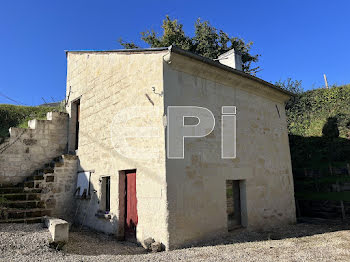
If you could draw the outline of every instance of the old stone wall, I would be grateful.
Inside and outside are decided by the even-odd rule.
[[[67,52],[67,59],[68,66],[67,75],[67,97],[69,101],[67,110],[70,114],[71,127],[70,134],[74,134],[75,118],[74,102],[80,99],[79,139],[77,154],[80,162],[79,171],[91,171],[91,179],[90,198],[78,201],[78,223],[82,224],[101,231],[123,238],[124,217],[123,184],[125,180],[124,171],[136,169],[137,210],[138,214],[137,239],[141,242],[145,239],[151,237],[167,246],[168,240],[165,169],[165,139],[163,121],[163,70],[162,59],[164,52],[139,53],[117,52]],[[110,210],[106,216],[96,216],[103,211],[102,193],[103,189],[101,182],[104,176],[110,176]],[[137,132],[141,133],[144,126],[156,127],[153,138],[132,138]],[[70,135],[69,150],[74,151],[74,135]],[[159,110],[155,114],[147,113],[148,108]],[[135,153],[128,151],[133,148]],[[139,152],[146,152],[141,156]],[[124,126],[129,123],[128,127]]]
[[[61,160],[54,163],[54,167],[52,168],[50,172],[45,172],[44,178],[40,183],[40,188],[42,188],[41,199],[45,203],[45,207],[51,210],[50,213],[51,216],[63,219],[73,223],[76,213],[76,207],[75,194],[77,178],[78,160],[77,156],[73,155],[63,155]]]
[[[185,138],[185,159],[166,159],[166,165],[169,218],[169,245],[170,249],[188,245],[195,242],[214,237],[218,234],[224,234],[228,231],[226,189],[226,180],[240,180],[241,194],[241,220],[242,226],[251,229],[265,229],[295,222],[295,209],[292,173],[284,102],[288,96],[256,82],[230,72],[172,53],[164,67],[164,80],[165,106],[176,105],[205,107],[213,112],[216,125],[212,133],[205,138]],[[221,106],[237,106],[237,157],[233,159],[221,159]]]
[[[67,148],[68,118],[68,113],[50,112],[47,115],[47,120],[31,120],[28,122],[29,128],[10,128],[10,138],[0,145],[0,184],[15,184],[21,182],[27,177],[31,175],[33,171],[41,167],[46,163],[50,161],[55,157],[59,156],[65,153]]]
[[[295,213],[292,175],[284,103],[288,96],[255,81],[201,62],[173,53],[169,56],[168,51],[146,52],[68,52],[67,89],[68,104],[67,109],[71,117],[70,128],[69,150],[74,151],[75,103],[80,100],[79,140],[77,154],[79,158],[79,171],[91,171],[90,195],[87,199],[78,200],[77,209],[78,222],[87,226],[122,237],[124,224],[125,170],[136,170],[136,184],[138,221],[136,238],[141,242],[149,236],[164,244],[168,250],[226,233],[228,229],[226,195],[226,180],[240,180],[241,194],[241,216],[242,226],[252,229],[262,229],[295,222]],[[213,112],[218,127],[208,136],[201,139],[185,139],[185,159],[166,159],[166,137],[164,116],[167,106],[199,106],[208,108]],[[221,109],[222,105],[237,106],[237,159],[221,159]],[[110,177],[110,211],[103,210],[103,179],[106,175]],[[144,130],[144,126],[153,127],[151,134]],[[158,112],[148,113],[149,108],[158,109]],[[136,133],[144,137],[135,137]],[[146,153],[142,158],[140,152]]]

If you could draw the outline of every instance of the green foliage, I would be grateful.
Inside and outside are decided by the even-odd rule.
[[[163,33],[160,37],[154,30],[149,30],[141,33],[141,39],[151,47],[165,47],[173,45],[211,59],[215,59],[220,55],[234,48],[242,54],[243,70],[244,71],[251,74],[255,74],[259,71],[259,67],[253,67],[253,63],[258,62],[259,55],[253,55],[250,53],[253,42],[246,43],[243,39],[229,36],[228,34],[211,26],[209,22],[198,19],[195,24],[195,34],[193,38],[186,35],[183,29],[183,25],[176,20],[177,19],[171,20],[167,15],[162,24]],[[125,42],[120,37],[119,42],[123,47],[128,49],[133,48],[137,48],[139,47],[132,42]]]
[[[350,162],[350,85],[343,85],[345,86],[334,87],[330,89],[317,89],[298,94],[294,100],[290,100],[286,106],[290,145],[293,168],[315,167],[314,168],[326,167],[330,164]]]
[[[9,127],[21,127],[26,128],[28,120],[35,119],[33,118],[40,119],[46,119],[47,112],[55,111],[59,111],[61,112],[65,110],[62,105],[56,107],[34,106],[20,106],[5,104],[0,104],[0,143],[7,137],[9,136]]]
[[[275,85],[288,91],[295,94],[302,94],[304,91],[302,87],[302,81],[300,80],[293,80],[292,78],[288,78],[285,80],[280,80],[275,83]]]
[[[310,167],[319,169],[320,168],[328,168],[330,162],[334,167],[338,163],[342,165],[350,160],[350,140],[342,138],[334,138],[330,139],[326,137],[306,137],[293,135],[289,135],[290,146],[293,169]]]
[[[343,86],[335,87],[328,89],[316,89],[302,93],[296,96],[294,101],[286,104],[286,109],[289,133],[295,135],[307,137],[312,136],[323,136],[322,131],[329,118],[334,118],[337,120],[337,124],[339,131],[339,136],[343,138],[350,138],[350,85],[345,85]]]

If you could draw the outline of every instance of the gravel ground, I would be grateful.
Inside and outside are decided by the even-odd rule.
[[[89,231],[74,231],[70,233],[70,242],[62,252],[49,248],[48,244],[49,234],[47,229],[42,228],[41,224],[24,225],[20,224],[0,224],[0,261],[49,261],[53,262],[66,261],[186,261],[303,261],[350,261],[350,232],[349,227],[333,225],[334,226],[304,224],[300,224],[277,229],[269,232],[249,232],[245,230],[237,230],[226,237],[215,240],[209,243],[205,243],[201,246],[167,252],[145,254],[143,249],[131,243],[117,241],[111,237],[103,234]]]

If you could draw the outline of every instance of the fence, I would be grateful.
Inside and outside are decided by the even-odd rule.
[[[293,170],[297,216],[300,217],[314,217],[330,219],[339,219],[346,220],[348,215],[350,219],[350,164],[348,163],[341,166],[335,167],[330,164],[327,168],[322,168],[316,169],[312,168],[298,168]]]

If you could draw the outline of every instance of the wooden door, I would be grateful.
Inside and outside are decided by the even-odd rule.
[[[127,173],[126,176],[126,216],[125,229],[126,237],[136,237],[136,228],[138,221],[137,208],[136,187],[136,172],[131,172],[133,173]]]

